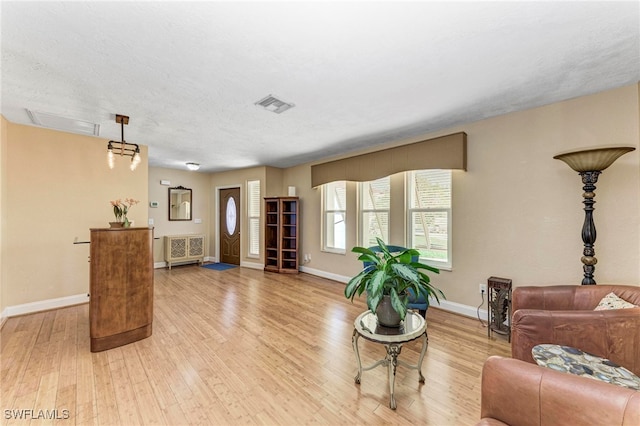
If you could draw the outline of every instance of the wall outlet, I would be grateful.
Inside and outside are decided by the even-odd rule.
[[[480,283],[479,286],[479,293],[482,294],[486,294],[487,292],[487,287],[485,283]]]

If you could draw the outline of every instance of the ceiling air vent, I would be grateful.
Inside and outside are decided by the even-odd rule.
[[[279,114],[295,106],[294,104],[285,102],[277,98],[273,95],[269,95],[254,104],[264,108],[268,110]]]
[[[99,134],[100,125],[98,124],[82,120],[68,118],[48,113],[34,111],[27,109],[27,113],[34,124],[39,126],[70,132],[70,133],[83,134],[93,136],[98,136]]]

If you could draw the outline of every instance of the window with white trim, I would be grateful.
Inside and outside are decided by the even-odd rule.
[[[452,191],[452,175],[451,170],[420,170],[407,172],[407,245],[420,251],[420,257],[437,267],[450,268],[452,264],[451,253],[451,245],[452,211],[451,207]]]
[[[322,185],[322,190],[323,228],[323,250],[338,253],[345,253],[346,245],[346,181],[337,181]]]
[[[386,242],[389,241],[390,198],[390,177],[388,176],[383,178],[367,182],[362,182],[358,184],[359,194],[359,245],[365,247],[369,247],[377,245],[376,237]]]
[[[253,181],[247,181],[247,198],[248,232],[248,257],[259,257],[260,253],[260,214],[262,202],[260,194],[260,180],[255,180]]]

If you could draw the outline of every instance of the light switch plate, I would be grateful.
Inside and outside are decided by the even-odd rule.
[[[196,224],[200,224],[202,223],[202,219],[194,219],[194,223]]]
[[[157,201],[150,201],[149,205],[150,205],[151,208],[157,208],[159,206],[159,202]]]

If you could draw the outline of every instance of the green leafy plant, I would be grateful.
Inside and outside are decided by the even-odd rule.
[[[432,285],[429,276],[422,270],[439,273],[438,269],[412,259],[419,257],[419,251],[414,249],[407,249],[398,253],[392,253],[387,246],[381,239],[377,238],[379,252],[363,247],[354,247],[352,251],[361,255],[357,258],[366,264],[364,269],[350,280],[345,288],[345,297],[353,300],[356,294],[359,296],[366,292],[367,304],[371,311],[375,312],[384,295],[389,295],[393,309],[404,319],[406,315],[411,292],[415,295],[422,295],[427,301],[431,295],[439,302],[439,297],[446,298],[441,290]]]

